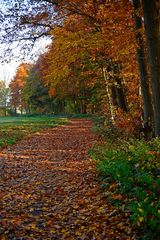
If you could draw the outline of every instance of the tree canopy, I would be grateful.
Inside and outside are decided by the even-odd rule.
[[[48,94],[54,95],[54,101],[61,103],[60,111],[84,112],[100,112],[112,121],[112,124],[122,128],[126,131],[134,133],[139,125],[148,126],[152,127],[155,135],[160,136],[160,111],[159,68],[160,58],[158,48],[159,50],[160,36],[159,32],[160,26],[159,13],[160,6],[159,1],[121,0],[104,0],[100,1],[94,0],[66,0],[58,1],[54,0],[34,1],[11,1],[6,4],[6,11],[1,13],[6,20],[2,21],[1,28],[2,32],[1,39],[1,43],[22,42],[24,52],[28,50],[29,43],[33,43],[40,38],[48,35],[52,40],[52,44],[48,47],[48,52],[41,57],[41,64],[34,67],[36,73],[38,68],[39,77],[43,86],[48,88]],[[154,41],[150,41],[153,37]]]

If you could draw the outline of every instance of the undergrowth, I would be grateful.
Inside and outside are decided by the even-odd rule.
[[[139,140],[131,139],[127,141],[121,139],[121,142],[113,141],[113,135],[112,138],[108,139],[108,143],[104,147],[98,146],[93,149],[91,153],[92,157],[97,160],[97,167],[100,174],[101,186],[108,200],[124,211],[129,212],[133,225],[137,231],[138,239],[151,240],[159,239],[160,233],[160,139],[156,139],[146,142],[143,140]]]

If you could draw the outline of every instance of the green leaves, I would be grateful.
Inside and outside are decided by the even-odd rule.
[[[118,207],[123,206],[123,208],[130,212],[132,221],[139,229],[144,231],[142,239],[154,239],[158,238],[159,234],[160,217],[159,213],[159,209],[160,203],[159,198],[160,180],[159,182],[160,174],[160,170],[159,147],[160,142],[158,138],[149,142],[139,141],[124,142],[119,145],[115,144],[107,144],[105,147],[97,149],[93,150],[93,156],[97,159],[99,159],[97,166],[99,171],[103,178],[103,188],[104,192],[108,199]]]

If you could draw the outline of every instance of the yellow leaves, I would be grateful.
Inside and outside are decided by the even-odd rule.
[[[138,210],[141,214],[142,213],[144,212],[142,208],[138,208]]]
[[[50,233],[55,234],[56,233],[56,229],[52,229],[51,228]]]
[[[28,226],[32,229],[36,229],[36,224],[33,223]]]
[[[103,207],[105,206],[102,206],[98,208],[97,211],[99,213],[103,213],[107,210]]]
[[[31,213],[33,210],[34,212],[34,208],[30,208]]]
[[[86,32],[84,28],[81,29],[77,28],[76,31],[71,31],[66,28],[56,28],[51,32],[54,36],[54,41],[49,51],[46,55],[48,57],[45,59],[49,62],[49,67],[45,69],[45,78],[47,82],[51,82],[56,84],[61,81],[66,80],[64,81],[71,80],[71,75],[75,73],[71,70],[71,66],[76,67],[76,63],[83,60],[83,57],[86,53],[90,55],[91,58],[93,52],[106,51],[107,45],[108,47],[109,42],[105,35],[101,31],[97,31],[93,32],[87,29]],[[74,16],[70,16],[71,18]],[[82,71],[82,66],[81,69]]]
[[[144,217],[139,217],[138,220],[138,224],[139,226],[143,223],[141,222],[144,222]]]
[[[139,214],[137,221],[138,222],[138,226],[140,226],[144,221],[145,220],[143,214],[144,210],[141,208],[136,209],[138,210]]]
[[[41,185],[43,183],[41,182],[37,181],[39,182],[35,182],[35,185]]]
[[[81,236],[82,233],[78,231],[75,232],[76,236]]]
[[[37,229],[37,227],[35,223],[31,223],[26,226],[25,227],[26,230],[33,230]]]

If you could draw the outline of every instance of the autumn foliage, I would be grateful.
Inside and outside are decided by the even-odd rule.
[[[38,10],[32,13],[32,17],[22,16],[19,24],[26,27],[28,23],[34,28],[38,26],[44,27],[44,34],[50,35],[52,39],[52,44],[48,47],[48,51],[40,57],[34,68],[38,70],[38,77],[43,86],[48,88],[48,96],[53,98],[52,104],[53,112],[74,113],[94,113],[103,114],[111,120],[112,124],[133,134],[137,131],[136,127],[150,125],[157,136],[159,130],[158,113],[159,113],[158,96],[155,91],[156,81],[158,82],[154,76],[159,76],[153,74],[156,69],[152,69],[150,49],[149,34],[154,34],[158,37],[158,28],[155,27],[154,32],[149,32],[147,27],[150,20],[152,23],[152,16],[146,15],[146,9],[149,3],[137,0],[131,1],[126,0],[118,1],[117,0],[111,1],[70,0],[66,1],[46,1],[46,6],[40,1],[32,7]],[[155,0],[152,4],[153,11],[158,14],[159,6]],[[35,39],[44,35],[37,30]],[[159,20],[156,21],[157,26],[159,26]],[[155,56],[155,62],[158,57]],[[51,18],[49,22],[49,15]],[[44,112],[46,111],[44,106]]]
[[[28,76],[31,66],[30,64],[22,63],[18,68],[16,74],[12,80],[10,84],[11,94],[11,100],[10,98],[11,103],[14,108],[16,114],[17,109],[19,109],[22,113],[23,111],[23,109],[27,108],[25,101],[23,99],[22,93],[26,80]]]
[[[135,239],[135,234],[131,234],[128,217],[131,216],[134,223],[140,230],[140,236],[147,232],[143,239],[158,239],[160,218],[159,201],[159,139],[144,142],[160,135],[160,5],[158,0],[51,0],[27,1],[23,0],[9,9],[6,16],[12,18],[12,24],[6,28],[6,37],[10,31],[8,41],[17,39],[25,42],[27,46],[29,40],[33,42],[42,37],[50,36],[51,42],[46,52],[40,55],[37,61],[32,65],[24,63],[20,65],[10,85],[11,93],[11,104],[15,111],[19,110],[23,113],[40,114],[71,114],[91,114],[100,116],[97,121],[97,129],[112,142],[112,146],[95,149],[94,157],[99,160],[99,168],[104,184],[104,196],[99,192],[93,179],[95,172],[92,164],[87,157],[87,152],[94,143],[95,139],[92,133],[87,130],[91,127],[90,121],[78,120],[78,129],[75,120],[71,120],[71,125],[61,127],[49,132],[39,133],[34,138],[15,147],[15,153],[10,156],[8,151],[3,152],[2,158],[6,158],[6,172],[4,171],[4,180],[8,181],[13,178],[13,182],[20,190],[23,184],[23,192],[16,193],[16,187],[10,188],[12,183],[7,186],[5,191],[10,190],[10,195],[5,195],[3,202],[4,206],[3,235],[7,233],[11,238],[36,237],[55,239],[70,239],[70,235],[75,239],[106,239],[106,232],[109,239]],[[112,203],[118,203],[123,213],[119,216],[116,211],[109,212],[112,207],[106,204],[106,200]],[[25,171],[31,178],[22,176]],[[15,171],[19,179],[18,183],[15,179]],[[34,159],[33,165],[30,164],[30,158]],[[19,168],[12,170],[12,164]],[[19,204],[20,210],[16,208],[14,204]],[[118,231],[115,225],[118,217]],[[27,224],[24,219],[28,219]],[[8,199],[10,203],[8,208]],[[18,217],[14,216],[15,212]]]

